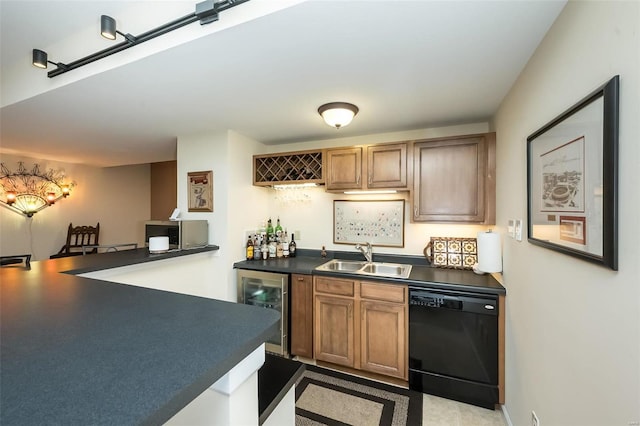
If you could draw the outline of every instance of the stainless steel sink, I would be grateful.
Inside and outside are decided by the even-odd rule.
[[[345,261],[334,259],[324,264],[316,269],[319,269],[336,272],[352,272],[360,270],[367,262],[351,261]]]
[[[317,267],[316,270],[323,271],[338,272],[363,275],[380,277],[403,278],[408,278],[413,265],[378,262],[350,261],[334,259],[324,264]]]

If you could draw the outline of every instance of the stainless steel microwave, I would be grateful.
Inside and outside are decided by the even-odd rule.
[[[169,249],[186,249],[204,247],[208,245],[208,224],[207,220],[178,220],[176,221],[149,221],[145,222],[145,245],[148,247],[150,237],[161,236],[169,236]]]

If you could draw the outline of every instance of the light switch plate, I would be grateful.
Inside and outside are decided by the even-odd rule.
[[[518,241],[522,241],[522,219],[516,219],[515,222],[515,239]]]
[[[515,220],[513,219],[508,219],[508,226],[507,231],[508,229],[508,235],[512,238],[516,237],[515,236]]]

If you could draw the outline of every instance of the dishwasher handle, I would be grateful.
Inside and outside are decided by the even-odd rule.
[[[498,316],[498,304],[496,299],[491,298],[477,297],[462,295],[456,295],[444,294],[426,291],[411,291],[409,303],[412,306],[436,309],[444,309]]]

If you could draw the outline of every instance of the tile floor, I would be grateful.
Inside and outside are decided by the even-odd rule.
[[[423,402],[423,426],[508,426],[501,410],[497,409],[493,411],[483,408],[459,402],[430,395],[424,393]]]

